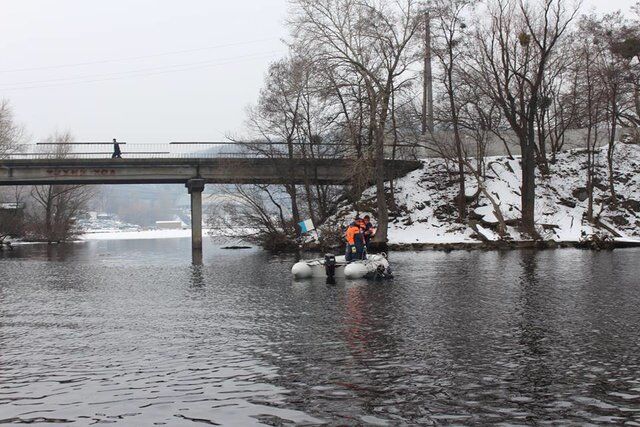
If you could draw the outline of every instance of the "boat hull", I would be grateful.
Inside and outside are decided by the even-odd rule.
[[[376,274],[381,269],[386,272],[389,268],[389,263],[384,255],[373,254],[375,255],[368,255],[367,260],[355,261],[347,263],[344,256],[335,256],[336,264],[334,277],[338,278],[357,279],[371,276]],[[306,260],[296,263],[292,268],[292,274],[295,279],[326,278],[325,261],[322,257],[317,259]]]

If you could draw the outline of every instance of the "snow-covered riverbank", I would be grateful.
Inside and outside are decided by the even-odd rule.
[[[86,232],[80,235],[73,240],[68,241],[67,243],[81,243],[91,241],[122,240],[174,239],[177,238],[191,238],[191,229],[186,230],[152,230],[130,231],[104,230]],[[13,240],[10,245],[14,246],[31,245],[48,244],[47,242],[29,241]]]
[[[586,189],[586,153],[576,150],[559,154],[556,163],[551,165],[551,173],[547,176],[537,173],[536,229],[544,241],[559,244],[576,244],[594,235],[631,243],[640,241],[640,146],[617,144],[615,154],[615,186],[619,203],[615,209],[606,202],[609,196],[607,184],[606,151],[602,149],[597,156],[597,180],[594,192],[594,213],[600,217],[601,225],[594,225],[583,219],[587,210]],[[457,176],[448,170],[443,159],[424,159],[422,169],[414,171],[396,181],[394,185],[397,208],[390,218],[389,231],[389,245],[394,246],[417,247],[435,245],[474,245],[501,240],[495,231],[497,223],[492,206],[486,197],[480,195],[470,206],[470,220],[465,224],[456,223],[457,214],[454,199],[458,189]],[[520,217],[520,192],[521,172],[518,158],[492,157],[486,159],[487,167],[486,188],[496,199],[507,223]],[[373,214],[375,189],[370,187],[355,206],[343,205],[336,216],[325,225],[324,229],[338,227],[349,222],[357,212]],[[532,241],[530,237],[521,234],[516,226],[509,225],[506,240],[516,246]],[[473,176],[467,176],[467,196],[476,194],[477,184]]]
[[[122,240],[145,239],[162,239],[185,238],[191,238],[191,229],[178,229],[172,230],[166,229],[168,230],[155,230],[133,231],[127,231],[121,232],[117,231],[103,232],[94,232],[86,233],[80,236],[80,240]]]
[[[163,230],[124,231],[126,232],[117,231],[99,232],[88,232],[80,236],[81,241],[112,240],[127,240],[168,239],[191,238],[191,229],[165,229]],[[215,239],[216,242],[223,244],[240,244],[244,242],[238,237],[229,236],[226,229],[224,234],[222,231],[214,229],[203,229],[203,237]]]
[[[80,243],[92,241],[127,240],[175,239],[191,238],[191,229],[171,229],[157,230],[124,231],[112,230],[95,230],[87,231],[67,243]],[[204,237],[213,238],[218,244],[233,245],[240,245],[244,246],[247,244],[238,237],[229,236],[228,233],[223,233],[218,230],[205,229],[203,232]],[[48,242],[41,242],[13,240],[11,246],[33,245],[46,244]]]

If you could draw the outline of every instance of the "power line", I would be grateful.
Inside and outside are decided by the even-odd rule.
[[[216,49],[221,48],[238,46],[258,43],[268,41],[274,40],[277,38],[271,37],[272,38],[267,38],[248,41],[217,45],[206,47],[175,51],[172,51],[155,54],[137,56],[121,58],[116,58],[101,60],[76,63],[26,68],[0,70],[0,73],[7,73],[55,69],[73,67],[107,63],[116,62],[120,62],[136,60],[187,53]]]
[[[73,81],[54,84],[29,86],[20,86],[4,88],[0,88],[0,91],[12,91],[45,88],[66,86],[107,81],[120,80],[129,78],[144,77],[191,70],[207,68],[231,64],[258,59],[265,59],[273,57],[278,52],[273,52],[266,55],[252,57],[239,61],[229,61],[205,65],[153,72],[132,74],[123,76],[106,78],[99,78],[88,80]]]
[[[232,61],[238,59],[243,59],[257,57],[261,57],[265,55],[271,55],[280,52],[274,51],[270,52],[262,52],[246,55],[224,58],[218,58],[214,60],[199,61],[195,62],[169,65],[157,67],[152,67],[126,71],[107,73],[103,73],[86,75],[43,80],[28,81],[9,83],[0,83],[0,86],[7,86],[11,87],[15,86],[62,82],[71,82],[88,79],[101,78],[116,76],[126,76],[130,74],[135,74],[158,71],[169,71],[175,68],[193,67],[193,66],[217,64],[220,61]]]

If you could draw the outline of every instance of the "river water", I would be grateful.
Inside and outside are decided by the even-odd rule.
[[[336,425],[525,424],[640,424],[640,251],[635,249],[598,252],[571,250],[540,251],[396,253],[391,258],[396,278],[385,282],[351,281],[328,285],[321,281],[293,282],[289,271],[294,259],[271,256],[255,249],[240,251],[223,250],[208,241],[202,266],[192,265],[188,239],[133,241],[102,241],[57,246],[22,246],[0,255],[0,423],[41,422],[80,425],[108,422],[123,425],[259,425],[320,424]]]

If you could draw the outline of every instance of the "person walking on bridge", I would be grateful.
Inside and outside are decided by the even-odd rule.
[[[122,158],[122,155],[119,143],[117,142],[115,138],[114,137],[113,142],[114,148],[113,153],[111,158],[113,159],[116,158]]]

